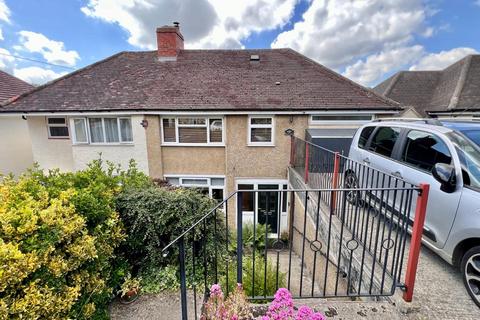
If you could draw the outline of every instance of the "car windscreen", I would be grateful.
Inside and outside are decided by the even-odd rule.
[[[475,143],[480,146],[480,130],[462,130],[461,132],[471,140]]]
[[[476,189],[480,189],[480,147],[474,143],[470,140],[466,138],[461,134],[456,132],[450,132],[448,135],[450,139],[454,145],[459,157],[461,163],[463,180],[464,186],[468,186],[472,187]]]

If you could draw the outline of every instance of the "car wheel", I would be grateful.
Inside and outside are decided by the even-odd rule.
[[[475,303],[480,307],[480,245],[472,248],[465,253],[461,262],[461,269],[465,286],[469,294]]]
[[[345,189],[355,189],[359,188],[358,183],[358,179],[353,171],[348,171],[345,175],[344,185]],[[359,204],[360,202],[360,192],[356,190],[352,191],[347,191],[346,195],[346,199],[348,203],[355,205]]]

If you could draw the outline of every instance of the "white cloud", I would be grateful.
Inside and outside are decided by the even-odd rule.
[[[443,69],[466,56],[472,54],[476,54],[479,52],[473,48],[463,47],[459,47],[446,51],[442,51],[438,53],[432,53],[428,54],[423,57],[412,66],[411,65],[410,70],[439,70]]]
[[[42,84],[66,74],[66,72],[56,72],[52,70],[36,66],[24,67],[19,67],[18,60],[11,56],[11,52],[4,48],[0,48],[0,69],[21,79],[32,84],[37,85]]]
[[[5,22],[10,23],[10,14],[11,14],[10,10],[6,4],[4,0],[0,0],[0,20]]]
[[[63,42],[49,39],[43,34],[30,31],[21,31],[18,33],[20,37],[19,40],[20,44],[15,46],[14,49],[20,51],[24,51],[32,53],[40,53],[47,62],[57,64],[71,66],[75,66],[77,60],[80,59],[79,54],[73,50],[66,50]]]
[[[8,23],[10,23],[10,14],[11,14],[10,10],[6,4],[4,0],[0,0],[0,21]],[[0,25],[0,41],[3,40],[4,40],[3,32]]]
[[[15,58],[11,57],[11,52],[6,49],[2,48],[0,48],[0,69],[6,72],[11,73],[12,73],[13,69],[13,65],[15,61]]]
[[[427,9],[420,0],[394,0],[386,1],[380,0],[358,1],[333,0],[329,1],[318,0],[312,2],[311,6],[305,12],[302,20],[294,24],[293,29],[279,34],[273,43],[271,47],[290,47],[297,50],[321,63],[333,68],[341,68],[365,56],[378,53],[383,50],[388,50],[409,45],[416,35],[427,34],[434,32],[426,27],[425,20],[428,14]]]
[[[347,77],[353,80],[366,85],[370,85],[376,82],[385,74],[398,70],[403,67],[403,68],[417,61],[424,53],[423,47],[419,45],[408,47],[404,47],[385,51],[369,56],[364,60],[360,60],[353,64],[347,67],[343,74]]]
[[[66,74],[66,72],[56,72],[52,70],[34,66],[29,67],[14,69],[13,75],[29,83],[36,85],[42,84],[46,82],[50,81]]]
[[[241,41],[245,39],[252,33],[276,28],[285,25],[291,18],[297,0],[185,0],[181,1],[175,0],[89,0],[87,5],[81,9],[86,16],[102,20],[109,23],[117,24],[128,32],[128,43],[141,48],[153,49],[156,45],[155,32],[156,27],[177,21],[181,22],[181,31],[185,38],[187,47],[202,48],[237,48],[242,47]]]

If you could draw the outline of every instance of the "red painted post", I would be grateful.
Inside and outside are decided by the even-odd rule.
[[[305,167],[304,180],[305,184],[308,184],[309,168],[309,145],[306,141],[305,143],[306,144],[305,151]]]
[[[338,188],[338,184],[340,165],[340,154],[337,152],[335,152],[334,157],[334,164],[332,180],[332,189],[336,189]],[[336,191],[334,190],[332,191],[331,208],[333,213],[335,212],[336,204]]]
[[[430,184],[420,184],[420,193],[417,199],[416,206],[415,216],[412,231],[410,247],[408,261],[405,278],[405,290],[403,294],[403,299],[407,302],[411,302],[412,300],[416,275],[421,247],[421,243],[428,199]]]

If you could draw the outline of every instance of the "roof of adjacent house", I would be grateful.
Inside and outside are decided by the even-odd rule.
[[[0,71],[0,102],[13,98],[22,94],[34,88],[33,86],[7,73],[3,71]]]
[[[86,111],[192,111],[225,110],[241,111],[258,110],[272,111],[283,110],[400,110],[398,103],[383,97],[290,49],[266,49],[264,50],[180,50],[176,61],[158,61],[157,51],[129,52],[122,52],[39,87],[4,106],[3,110],[10,112],[63,112]],[[250,61],[251,55],[259,55],[259,61]]]
[[[402,71],[397,73],[388,79],[376,86],[373,90],[377,93],[385,96],[399,102],[403,105],[412,106],[421,114],[425,115],[429,112],[463,112],[468,110],[475,111],[480,110],[480,55],[470,55],[453,64],[443,70],[437,71]]]

